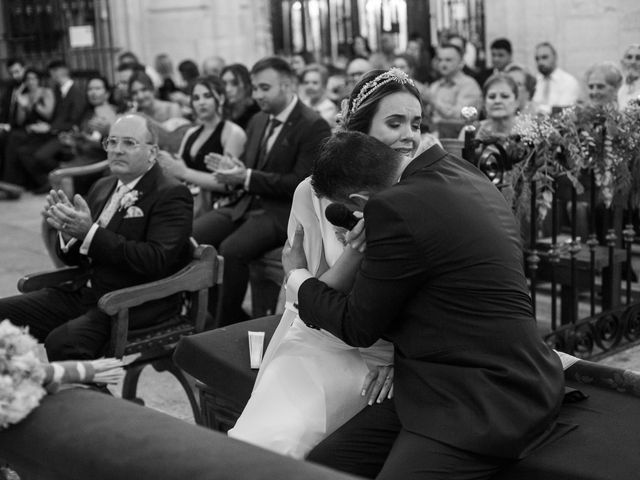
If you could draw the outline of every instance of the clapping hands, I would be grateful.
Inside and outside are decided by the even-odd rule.
[[[64,240],[67,241],[72,238],[76,238],[81,240],[85,237],[92,225],[92,218],[90,209],[87,203],[80,195],[76,194],[73,198],[73,204],[62,190],[51,190],[47,196],[45,208],[42,213],[49,225],[61,233]]]
[[[230,155],[222,155],[214,153],[209,153],[204,160],[206,165],[209,170],[212,171],[217,182],[231,186],[244,185],[247,173],[247,170],[243,162],[236,158]]]

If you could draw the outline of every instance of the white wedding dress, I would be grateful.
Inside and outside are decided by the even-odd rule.
[[[364,380],[370,368],[393,363],[393,345],[381,339],[369,348],[359,349],[348,345],[328,332],[307,327],[301,320],[291,302],[287,302],[282,318],[267,349],[250,399],[234,428],[228,432],[228,436],[283,454],[302,459],[312,448],[366,406],[367,398],[360,395]],[[316,274],[323,258],[330,267],[337,261],[344,248],[337,238],[334,227],[325,219],[324,210],[330,202],[316,197],[307,177],[295,191],[288,229],[289,238],[291,242],[298,223],[304,227],[304,247],[309,271]]]

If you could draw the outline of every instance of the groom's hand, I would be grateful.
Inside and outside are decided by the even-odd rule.
[[[307,263],[303,245],[304,233],[302,225],[297,225],[293,240],[294,241],[290,244],[288,240],[283,248],[282,259],[283,268],[285,273],[285,278],[288,278],[290,272],[296,269],[305,268],[307,267]]]

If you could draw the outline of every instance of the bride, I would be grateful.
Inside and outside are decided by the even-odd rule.
[[[304,458],[312,448],[366,406],[392,397],[393,392],[393,346],[388,342],[380,340],[368,349],[351,347],[326,331],[306,326],[299,318],[294,304],[287,302],[283,316],[265,354],[252,395],[234,428],[227,432],[230,436],[294,458]],[[355,87],[349,99],[342,102],[341,125],[344,130],[357,131],[370,135],[412,159],[420,144],[421,102],[418,90],[406,74],[394,68],[388,71],[372,71],[366,74]],[[294,195],[288,230],[289,243],[300,225],[304,231],[304,248],[309,271],[329,285],[343,291],[349,291],[353,280],[341,272],[354,270],[348,266],[361,261],[361,252],[344,246],[343,231],[327,222],[324,212],[329,200],[316,197],[308,177],[298,187]]]

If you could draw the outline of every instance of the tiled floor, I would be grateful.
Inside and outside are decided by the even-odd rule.
[[[45,250],[40,233],[41,217],[39,213],[44,203],[44,196],[34,196],[28,194],[18,201],[0,201],[0,297],[17,294],[16,284],[19,277],[27,273],[52,269],[52,263]],[[148,368],[141,375],[138,393],[148,406],[193,423],[193,417],[185,394],[178,382],[168,373],[160,373]],[[640,345],[607,358],[601,362],[611,365],[619,366],[640,371]],[[112,392],[119,392],[119,388],[113,387]]]

